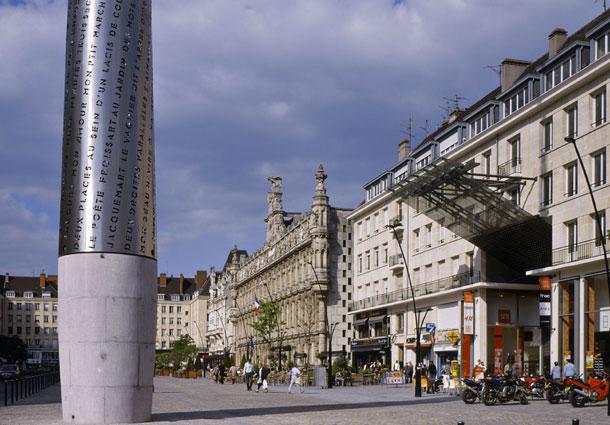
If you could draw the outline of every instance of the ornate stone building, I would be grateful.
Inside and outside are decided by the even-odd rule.
[[[272,187],[267,197],[268,213],[266,220],[266,242],[262,247],[240,263],[231,293],[232,301],[230,316],[234,326],[237,360],[250,349],[251,336],[254,341],[254,360],[259,364],[277,358],[281,347],[284,359],[294,361],[298,364],[320,364],[319,355],[326,355],[328,345],[326,335],[325,302],[328,306],[329,323],[334,330],[332,341],[333,356],[349,351],[351,324],[347,319],[347,303],[351,300],[352,248],[351,232],[346,217],[349,211],[332,207],[326,192],[325,181],[327,177],[321,164],[316,173],[316,184],[311,209],[303,213],[290,213],[283,211],[281,177],[269,177]],[[272,300],[280,305],[284,327],[273,333],[271,344],[266,344],[254,332],[251,325],[256,319],[254,305],[255,297],[261,300]]]

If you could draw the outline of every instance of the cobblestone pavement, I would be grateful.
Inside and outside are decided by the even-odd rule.
[[[347,425],[364,424],[368,425],[395,424],[455,424],[462,419],[466,425],[475,424],[572,424],[572,418],[579,418],[581,425],[610,423],[606,413],[607,403],[576,409],[567,404],[551,405],[544,400],[535,400],[528,405],[510,404],[488,407],[481,404],[465,405],[458,397],[446,395],[425,395],[420,399],[414,399],[412,386],[360,386],[330,389],[307,388],[305,394],[288,395],[285,386],[271,387],[269,393],[246,392],[244,385],[232,384],[219,385],[204,379],[191,380],[168,378],[156,378],[152,422],[162,424],[232,424],[236,425],[277,424],[343,424]],[[54,386],[27,400],[18,405],[0,408],[0,424],[61,424],[61,411],[59,403],[59,386]]]

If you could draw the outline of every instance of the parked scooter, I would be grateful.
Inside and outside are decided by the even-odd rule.
[[[608,376],[605,372],[603,375],[599,375],[593,374],[589,376],[586,383],[580,379],[569,378],[565,381],[569,381],[571,386],[569,397],[571,404],[575,407],[582,407],[587,403],[593,403],[605,400],[608,396],[609,388]]]
[[[482,381],[477,382],[472,379],[468,378],[464,378],[462,381],[464,385],[463,386],[461,397],[465,404],[473,404],[477,399],[481,399],[481,394],[483,390],[484,386]]]
[[[495,376],[496,377],[486,379],[481,397],[485,405],[491,406],[498,402],[503,403],[514,400],[518,400],[522,404],[528,404],[527,391],[523,382],[518,379],[513,379],[509,377]]]

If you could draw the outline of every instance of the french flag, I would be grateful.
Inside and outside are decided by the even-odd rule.
[[[260,304],[258,299],[256,295],[254,297],[254,301],[255,315],[257,316],[259,313]]]

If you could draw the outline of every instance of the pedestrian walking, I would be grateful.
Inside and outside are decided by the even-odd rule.
[[[251,391],[252,390],[253,378],[253,370],[254,368],[252,364],[248,359],[244,365],[244,371],[247,389],[247,391]]]
[[[413,366],[411,362],[409,361],[405,367],[405,375],[406,383],[412,383],[413,381]]]
[[[576,372],[574,364],[572,363],[570,358],[568,358],[567,360],[566,358],[566,363],[563,368],[564,379],[565,378],[570,378],[575,376]]]
[[[225,374],[225,368],[224,363],[220,363],[220,364],[218,367],[218,381],[220,384],[224,384]]]
[[[270,371],[264,364],[259,370],[258,374],[258,378],[257,382],[258,386],[256,392],[260,392],[261,386],[264,392],[268,392],[268,383],[267,378],[270,372]]]
[[[290,382],[288,390],[288,394],[292,394],[291,390],[292,390],[293,385],[295,385],[299,387],[301,395],[302,394],[304,393],[304,389],[302,388],[301,375],[301,371],[295,366],[294,365],[290,371]]]
[[[236,365],[232,365],[229,370],[229,374],[232,384],[235,384],[237,377],[238,369]]]
[[[561,369],[558,362],[556,361],[555,360],[551,373],[551,378],[553,381],[557,381],[561,380]]]
[[[429,363],[427,373],[428,371],[428,378],[429,384],[427,389],[427,393],[435,393],[435,384],[437,372],[437,369],[434,363],[435,362],[430,361]]]

